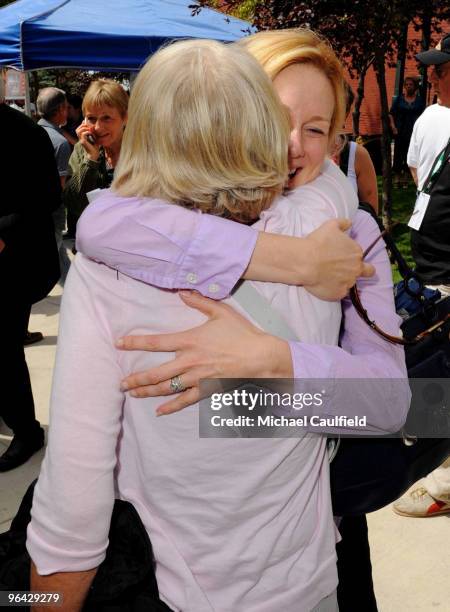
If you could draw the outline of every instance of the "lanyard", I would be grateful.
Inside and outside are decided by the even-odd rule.
[[[422,189],[422,193],[430,194],[437,180],[442,169],[444,164],[450,159],[450,139],[446,146],[439,154],[434,161],[432,167],[425,183]]]

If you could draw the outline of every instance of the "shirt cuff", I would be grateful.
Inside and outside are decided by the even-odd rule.
[[[195,290],[199,291],[202,295],[218,300],[227,297],[247,268],[255,247],[258,236],[258,232],[255,228],[210,215],[201,214],[198,229],[181,263],[175,283],[176,288]]]
[[[47,575],[59,572],[71,572],[86,571],[97,567],[105,560],[108,543],[108,539],[100,546],[92,546],[86,545],[83,549],[82,540],[78,541],[68,535],[65,537],[60,534],[55,539],[45,528],[41,538],[40,530],[35,530],[35,525],[32,519],[27,528],[27,533],[26,548],[31,558],[35,564],[39,575]]]

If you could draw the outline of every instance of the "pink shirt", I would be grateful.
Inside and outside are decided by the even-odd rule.
[[[154,550],[158,585],[162,599],[176,612],[271,612],[275,610],[308,612],[336,587],[335,547],[336,535],[331,509],[328,462],[325,437],[282,439],[198,439],[198,405],[194,405],[169,417],[157,418],[154,412],[162,398],[136,399],[119,391],[120,380],[128,373],[158,365],[170,358],[170,354],[119,351],[114,348],[114,339],[126,334],[175,332],[200,324],[205,316],[185,306],[175,291],[162,290],[146,285],[78,254],[72,265],[64,290],[51,402],[49,442],[36,488],[26,546],[40,574],[86,570],[98,566],[104,559],[111,513],[115,495],[134,504],[149,534]]]
[[[202,323],[204,316],[184,306],[176,293],[141,283],[78,255],[65,288],[52,397],[49,445],[35,495],[27,547],[41,574],[95,568],[104,558],[114,494],[134,503],[152,539],[157,563],[157,578],[161,596],[173,610],[235,612],[309,611],[336,587],[335,534],[330,501],[328,466],[324,438],[288,439],[198,439],[198,406],[159,420],[153,413],[160,399],[136,400],[119,392],[119,382],[127,373],[155,366],[171,358],[166,354],[115,351],[114,340],[123,334],[160,333],[182,330]],[[187,282],[215,294],[229,291],[231,279],[247,266],[234,253],[248,253],[247,238],[256,230],[152,200],[123,199],[109,192],[89,207],[78,228],[79,248],[110,253],[127,274],[173,283],[185,273]],[[329,320],[320,346],[312,333],[308,342],[290,343],[297,377],[361,376],[404,377],[403,351],[377,338],[346,304],[345,350],[336,346],[339,318]],[[363,290],[383,317],[379,322],[395,333],[399,322],[393,311],[390,272],[385,250],[379,247],[370,259],[379,267],[377,280],[364,282]],[[380,385],[380,404],[367,406],[369,431],[387,431],[401,427],[407,411],[408,393],[396,398],[390,385]],[[379,231],[369,216],[357,214],[355,225],[364,248]],[[215,274],[215,267],[222,262],[213,255],[224,234],[228,236],[226,255],[231,261],[231,271]],[[266,297],[298,292],[300,304],[303,290],[274,285]],[[284,317],[292,319],[291,299],[280,299],[276,307]],[[149,223],[159,247],[147,246]],[[266,213],[266,228],[278,218],[275,209]],[[292,220],[301,223],[298,207],[291,207]],[[128,232],[120,233],[121,214]],[[215,257],[208,265],[203,250]],[[337,305],[326,306],[332,313]]]

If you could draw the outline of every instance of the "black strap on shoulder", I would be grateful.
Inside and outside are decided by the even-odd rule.
[[[427,193],[430,193],[437,181],[444,168],[446,163],[450,156],[450,137],[447,143],[443,150],[441,150],[434,160],[428,175],[423,185],[422,190]],[[441,163],[439,166],[439,159]]]
[[[408,264],[396,245],[392,236],[389,232],[385,232],[384,237],[385,243],[391,254],[391,258],[394,260],[398,267],[399,272],[402,277],[407,280],[413,277],[417,279],[417,275],[414,271]],[[371,204],[364,202],[359,202],[359,209],[364,211],[371,215],[379,227],[381,232],[386,231],[381,220],[376,213]],[[421,284],[420,278],[416,280]]]
[[[350,145],[349,141],[347,141],[339,156],[339,166],[342,172],[347,176],[348,174],[349,157],[350,149]]]

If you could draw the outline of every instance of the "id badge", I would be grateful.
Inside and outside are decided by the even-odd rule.
[[[408,223],[408,226],[418,231],[420,228],[428,206],[431,195],[420,191],[417,197],[412,215]]]

